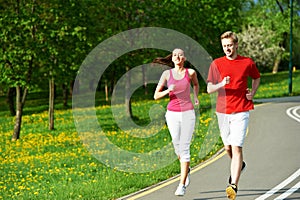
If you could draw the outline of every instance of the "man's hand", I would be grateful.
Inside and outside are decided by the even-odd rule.
[[[249,88],[247,88],[246,98],[249,100],[253,100],[253,98],[254,96]]]
[[[225,85],[230,83],[230,78],[231,77],[227,76],[223,78],[222,83],[224,87]]]

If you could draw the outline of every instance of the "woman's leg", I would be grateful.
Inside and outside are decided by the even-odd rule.
[[[179,149],[180,141],[180,120],[181,118],[177,112],[167,111],[166,116],[165,114],[167,124],[172,140],[172,141],[174,148],[175,153],[177,156],[179,160],[180,158],[180,153]]]
[[[182,162],[180,164],[181,166],[181,170],[180,183],[184,185],[186,185],[186,181],[189,170],[190,162]]]
[[[190,165],[190,146],[195,126],[195,115],[194,110],[189,111],[183,112],[182,118],[181,131],[180,144],[179,149],[180,153],[181,171],[181,176],[180,183],[184,185],[185,185]]]

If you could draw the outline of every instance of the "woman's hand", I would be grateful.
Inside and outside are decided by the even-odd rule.
[[[174,83],[173,85],[172,83],[168,88],[169,92],[172,91],[174,91],[175,87]]]
[[[195,106],[198,106],[199,105],[199,101],[198,98],[194,98],[194,102]]]

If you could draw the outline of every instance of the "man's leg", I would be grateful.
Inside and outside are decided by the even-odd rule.
[[[243,159],[242,147],[236,146],[232,146],[232,151],[231,168],[231,179],[232,177],[231,183],[238,185],[239,180],[241,172],[242,167]]]
[[[228,199],[233,200],[237,199],[236,198],[238,187],[239,178],[241,173],[242,166],[243,160],[242,147],[236,146],[232,146],[232,154],[231,165],[231,169],[230,184],[226,189],[226,191]]]
[[[225,150],[227,153],[227,154],[230,158],[231,160],[232,158],[232,149],[231,145],[224,145]]]
[[[248,126],[249,116],[249,112],[241,112],[243,113],[239,113],[232,115],[231,114],[230,123],[230,135],[231,133],[230,140],[232,145],[231,148],[232,153],[231,170],[231,183],[238,185],[243,163],[243,155],[242,148],[246,135],[247,128]]]
[[[230,127],[230,135],[231,153],[231,175],[229,181],[230,185],[226,188],[227,197],[232,200],[234,200],[236,197],[238,189],[238,185],[241,173],[241,171],[243,163],[243,157],[242,148],[246,134],[246,130],[248,125],[249,113],[250,112],[241,112],[243,113],[239,113],[230,115],[230,123],[229,121]]]

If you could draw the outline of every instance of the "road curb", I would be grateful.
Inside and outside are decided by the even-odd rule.
[[[300,102],[300,96],[287,96],[289,97],[284,97],[272,98],[258,99],[254,99],[253,102],[256,103],[264,103],[279,102]]]

